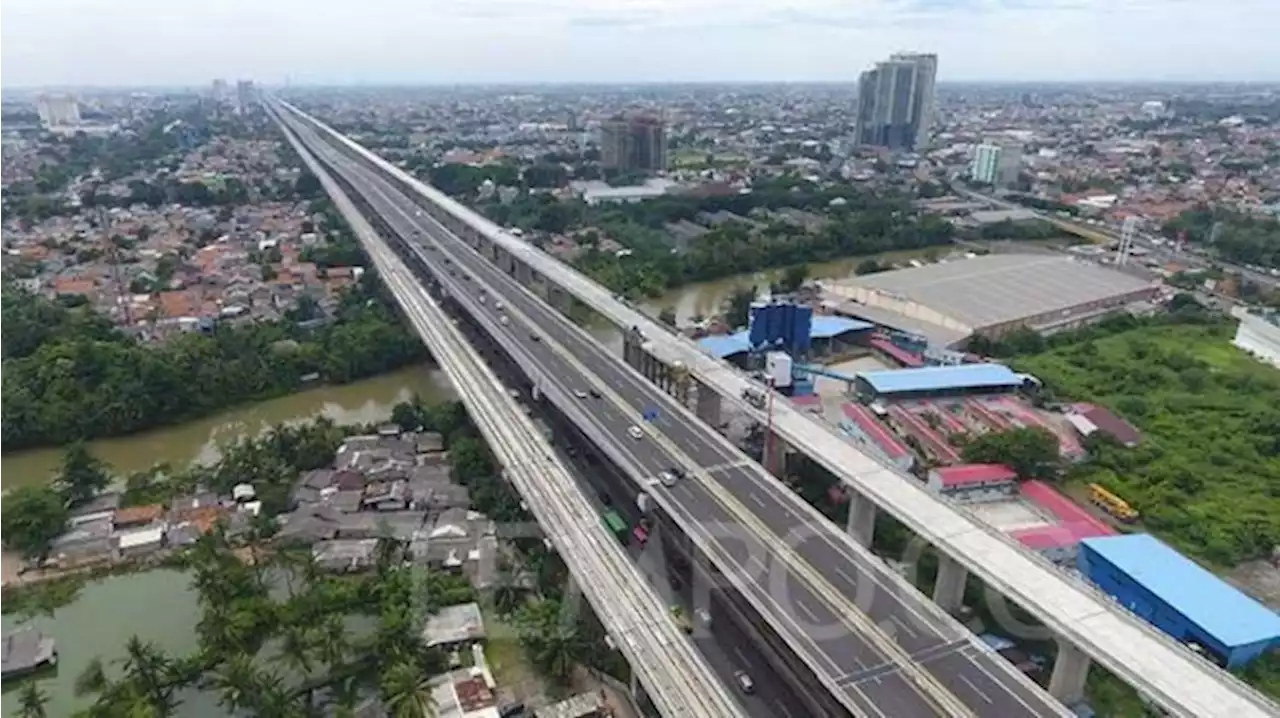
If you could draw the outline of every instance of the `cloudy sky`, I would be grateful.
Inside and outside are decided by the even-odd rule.
[[[6,86],[203,84],[213,77],[250,78],[267,83],[388,83],[779,80],[845,81],[876,59],[899,49],[938,52],[942,80],[1280,80],[1280,0],[4,0],[0,17],[0,84]]]

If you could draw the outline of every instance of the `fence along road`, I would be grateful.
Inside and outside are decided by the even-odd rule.
[[[565,560],[577,584],[587,595],[620,651],[625,655],[656,706],[666,717],[734,717],[746,715],[711,669],[668,615],[665,607],[620,546],[603,529],[589,502],[580,492],[569,473],[549,449],[545,438],[507,393],[505,388],[405,265],[380,238],[331,176],[320,166],[289,128],[285,134],[350,224],[412,324],[440,362],[504,470]]]

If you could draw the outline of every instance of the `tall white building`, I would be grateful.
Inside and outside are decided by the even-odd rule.
[[[1020,147],[1012,143],[986,142],[975,147],[970,167],[970,177],[973,181],[998,187],[1009,187],[1016,182],[1020,171],[1022,151]]]
[[[74,97],[67,95],[42,95],[37,98],[37,111],[42,124],[47,128],[74,127],[80,124],[80,116],[78,104]]]

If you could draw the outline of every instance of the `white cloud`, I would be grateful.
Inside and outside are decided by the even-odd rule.
[[[0,25],[0,65],[5,86],[53,84],[202,84],[213,77],[251,77],[266,82],[376,82],[759,80],[850,80],[876,59],[901,48],[939,53],[941,79],[1201,79],[1280,80],[1280,0],[887,0],[419,0],[269,0],[216,0],[206,3],[141,0],[5,0]]]

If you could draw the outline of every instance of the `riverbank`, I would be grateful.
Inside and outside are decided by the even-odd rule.
[[[326,385],[289,395],[224,411],[202,419],[127,436],[96,440],[89,443],[90,451],[119,475],[144,470],[157,463],[170,463],[176,466],[185,466],[193,462],[208,464],[218,461],[218,447],[243,437],[255,435],[275,424],[304,421],[324,416],[341,425],[366,424],[388,419],[393,406],[416,395],[431,403],[448,399],[454,394],[443,374],[435,365],[423,364],[342,385]],[[61,464],[62,448],[56,447],[5,453],[0,459],[4,489],[46,482]]]

